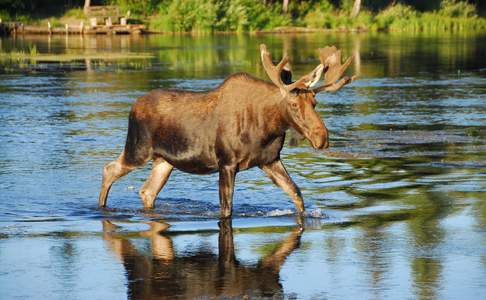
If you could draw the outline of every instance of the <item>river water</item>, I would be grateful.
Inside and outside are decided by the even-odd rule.
[[[127,36],[63,37],[30,36],[0,39],[0,52],[52,54],[50,58],[29,60],[2,57],[0,68],[0,298],[137,299],[179,298],[254,297],[337,299],[481,299],[486,293],[486,35],[303,34],[297,35]],[[130,106],[135,98],[156,87],[207,90],[217,86],[231,73],[244,71],[266,79],[259,61],[258,45],[265,42],[275,58],[288,51],[296,74],[304,74],[318,63],[316,48],[334,44],[343,49],[344,56],[355,55],[350,71],[360,79],[334,94],[319,94],[317,108],[330,132],[330,151],[314,151],[305,140],[296,146],[285,145],[281,155],[290,174],[303,191],[307,211],[303,231],[296,223],[292,201],[257,168],[237,174],[233,222],[218,223],[218,174],[200,176],[174,171],[152,210],[143,210],[137,193],[150,171],[150,166],[134,171],[114,184],[105,211],[97,208],[102,165],[116,158],[123,148]]]

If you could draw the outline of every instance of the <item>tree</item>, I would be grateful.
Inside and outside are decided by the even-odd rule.
[[[354,3],[351,13],[351,16],[352,18],[357,17],[360,11],[361,5],[361,0],[355,0]]]
[[[285,15],[288,11],[289,0],[283,0],[283,5],[282,10]]]
[[[86,15],[90,6],[91,0],[85,0],[84,3],[84,12]]]

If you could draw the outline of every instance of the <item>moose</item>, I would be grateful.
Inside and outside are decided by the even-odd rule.
[[[138,167],[145,165],[149,160],[153,161],[152,171],[139,193],[145,208],[153,208],[158,194],[167,181],[174,167],[184,172],[199,174],[219,173],[219,197],[221,218],[230,218],[232,214],[232,201],[236,173],[257,166],[263,170],[277,186],[281,187],[291,198],[299,215],[305,211],[301,191],[288,174],[280,156],[287,130],[292,129],[309,141],[313,148],[320,149],[329,147],[328,130],[315,109],[317,93],[335,91],[353,81],[354,77],[342,76],[352,60],[350,56],[343,64],[340,51],[334,45],[319,49],[320,64],[311,72],[294,82],[287,54],[275,66],[265,44],[260,46],[261,60],[265,71],[270,79],[270,83],[245,73],[232,74],[221,85],[207,92],[156,89],[138,98],[133,105],[129,114],[128,131],[124,150],[118,158],[104,166],[98,207],[105,207],[110,188],[116,180]],[[323,73],[325,83],[316,87]]]

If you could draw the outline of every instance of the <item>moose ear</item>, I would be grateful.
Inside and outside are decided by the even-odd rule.
[[[281,74],[280,74],[282,82],[286,85],[288,85],[292,83],[292,75],[290,63],[287,62],[283,68]]]

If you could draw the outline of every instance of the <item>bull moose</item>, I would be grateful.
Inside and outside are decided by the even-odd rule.
[[[109,190],[114,182],[131,171],[146,164],[149,160],[153,160],[153,168],[149,177],[143,185],[139,193],[145,208],[153,208],[156,197],[167,181],[174,167],[187,173],[206,174],[219,172],[219,195],[221,218],[231,217],[233,192],[236,173],[258,165],[267,175],[291,197],[299,214],[305,210],[301,191],[288,174],[280,158],[280,152],[283,146],[286,130],[293,129],[307,139],[315,149],[328,148],[328,130],[315,110],[317,93],[325,91],[336,91],[354,79],[342,75],[351,62],[352,56],[342,63],[340,50],[333,46],[319,49],[320,64],[310,73],[293,82],[288,57],[284,56],[278,64],[274,65],[266,46],[262,44],[260,48],[262,64],[272,83],[267,82],[245,73],[232,74],[221,85],[207,92],[156,89],[138,98],[130,111],[127,137],[125,147],[118,159],[107,164],[103,170],[102,183],[99,199],[99,207],[105,207]],[[323,73],[324,84],[314,88]]]

